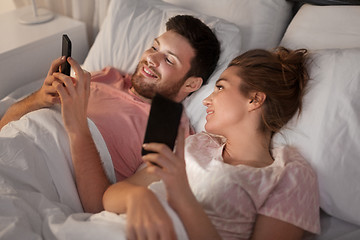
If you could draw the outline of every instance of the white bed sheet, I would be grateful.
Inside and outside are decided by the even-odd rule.
[[[74,180],[72,163],[67,135],[63,126],[59,106],[54,108],[35,111],[26,115],[19,120],[9,123],[0,132],[0,233],[0,239],[53,239],[52,223],[63,223],[70,214],[82,212],[82,207],[77,192]],[[107,173],[112,182],[116,181],[110,155],[101,134],[89,119],[89,126]]]
[[[310,236],[305,239],[306,240],[355,240],[360,239],[360,227],[356,225],[346,222],[331,216],[323,212],[321,212],[321,234],[317,236]]]

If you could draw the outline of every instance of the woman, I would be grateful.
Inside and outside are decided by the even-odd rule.
[[[319,208],[316,176],[310,167],[295,149],[287,146],[271,150],[271,138],[297,113],[301,112],[301,103],[308,77],[306,69],[306,50],[291,51],[284,48],[279,48],[272,52],[261,50],[252,50],[234,59],[220,77],[216,84],[214,92],[203,101],[207,109],[205,132],[188,137],[186,141],[184,154],[183,132],[180,130],[175,153],[162,144],[152,143],[144,145],[145,150],[156,152],[142,157],[148,165],[147,172],[154,174],[164,182],[167,202],[180,218],[190,239],[301,239],[305,231],[316,233],[320,231],[319,222]],[[122,198],[120,186],[113,185],[104,195],[104,209],[119,213],[132,211],[133,200],[139,199],[148,203],[139,191],[149,192],[149,189],[135,187],[137,193],[132,195],[138,197],[120,204],[117,199]],[[148,210],[138,211],[136,217],[131,213],[131,223],[128,229],[128,237],[140,238],[144,237],[157,239],[163,237],[163,233],[153,231],[148,228],[135,226],[140,220],[139,215],[151,216]],[[160,168],[150,163],[155,162]]]

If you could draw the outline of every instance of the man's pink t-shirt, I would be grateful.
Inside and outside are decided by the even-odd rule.
[[[144,101],[138,97],[130,90],[131,86],[131,75],[122,75],[116,68],[108,67],[100,71],[93,73],[90,88],[90,94],[88,108],[88,116],[96,125],[103,137],[111,156],[115,171],[117,181],[122,180],[134,174],[139,167],[143,162],[141,156],[141,148],[146,129],[147,121],[150,109],[150,104]],[[184,115],[182,121],[189,125],[188,120]]]

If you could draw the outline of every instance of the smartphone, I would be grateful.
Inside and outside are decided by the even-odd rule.
[[[144,143],[149,143],[153,142],[166,144],[169,148],[173,150],[178,131],[178,128],[180,123],[183,110],[183,106],[181,103],[175,102],[159,94],[156,94],[152,101],[150,112],[148,119],[145,136],[144,139]],[[142,149],[142,155],[145,155],[151,152]]]
[[[63,35],[62,36],[62,56],[65,56],[66,58],[71,57],[72,45],[71,41],[67,35],[65,34]],[[62,73],[67,75],[70,76],[70,71],[71,67],[67,60],[66,62],[61,65],[61,71]]]

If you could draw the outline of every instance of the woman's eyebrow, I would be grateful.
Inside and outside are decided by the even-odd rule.
[[[223,78],[221,78],[217,80],[216,83],[218,83],[222,81],[227,81],[227,79]]]

